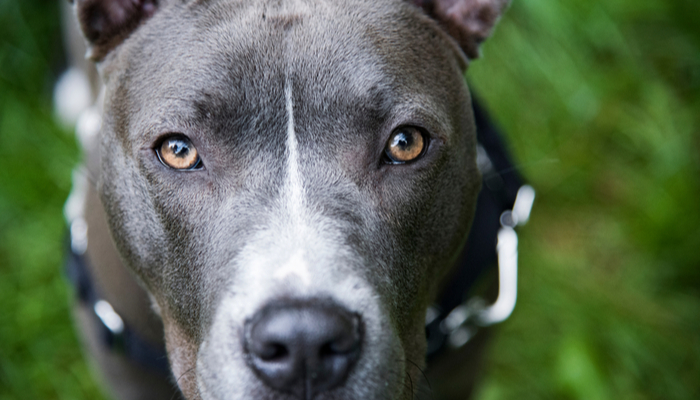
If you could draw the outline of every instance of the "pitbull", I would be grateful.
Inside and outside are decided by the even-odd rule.
[[[470,95],[462,76],[507,5],[508,0],[75,0],[73,8],[101,81],[99,134],[87,143],[86,168],[94,179],[87,187],[81,217],[84,225],[71,227],[85,234],[86,260],[103,302],[98,315],[117,330],[125,324],[151,344],[165,342],[172,382],[100,346],[93,309],[81,303],[75,310],[87,346],[118,398],[254,399],[319,400],[440,398],[440,378],[431,394],[425,379],[425,313],[465,245],[482,180],[477,165],[475,126]],[[457,375],[464,388],[451,389],[449,397],[466,398],[470,379]]]

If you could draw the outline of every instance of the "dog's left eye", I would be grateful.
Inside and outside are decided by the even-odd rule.
[[[156,152],[161,163],[171,168],[179,170],[192,170],[201,169],[203,166],[197,150],[190,140],[186,136],[178,134],[173,136],[168,137],[161,142],[156,148]]]
[[[427,145],[427,138],[422,131],[415,127],[406,126],[395,129],[387,143],[384,150],[384,154],[388,163],[393,164],[403,164],[413,161],[422,155]]]

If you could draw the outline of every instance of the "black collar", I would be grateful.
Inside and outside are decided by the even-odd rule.
[[[66,271],[69,279],[75,288],[78,299],[93,311],[95,317],[99,320],[98,333],[103,344],[112,351],[122,354],[127,358],[148,370],[158,373],[163,376],[170,377],[170,370],[166,350],[162,344],[155,344],[146,340],[121,319],[108,303],[101,299],[87,264],[86,257],[71,246],[66,265]]]

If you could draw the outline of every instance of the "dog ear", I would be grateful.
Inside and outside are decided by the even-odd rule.
[[[88,42],[88,52],[87,57],[95,61],[99,61],[124,40],[144,21],[151,17],[156,10],[159,0],[69,0],[74,6],[81,29]]]
[[[416,5],[423,9],[427,14],[439,22],[443,27],[458,43],[468,57],[474,59],[479,57],[479,45],[490,35],[493,28],[511,0],[410,0]]]

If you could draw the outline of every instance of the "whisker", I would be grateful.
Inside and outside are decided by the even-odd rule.
[[[196,366],[193,367],[185,371],[176,379],[174,385],[173,383],[173,388],[177,390],[177,392],[173,394],[173,395],[170,400],[174,400],[180,391],[178,383],[184,376],[195,371],[196,367]],[[198,396],[201,400],[201,396],[198,392]]]
[[[414,398],[415,398],[414,388],[413,386],[413,382],[410,374],[407,370],[406,372],[405,371],[406,375],[408,378],[410,383],[411,397]]]
[[[407,362],[410,363],[416,367],[421,373],[423,377],[428,385],[428,387],[432,392],[432,387],[430,382],[424,370],[416,363],[409,359],[406,359]]]

